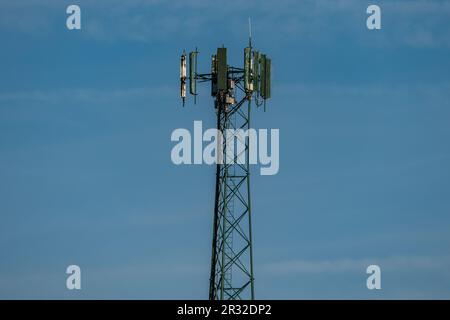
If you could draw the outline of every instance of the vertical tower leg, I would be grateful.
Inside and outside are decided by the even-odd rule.
[[[214,300],[254,299],[254,286],[251,229],[251,219],[249,167],[249,141],[241,134],[236,134],[240,129],[242,133],[246,133],[250,127],[250,101],[245,98],[239,103],[235,105],[227,105],[218,98],[217,109],[217,126],[223,135],[223,141],[218,142],[223,151],[223,164],[218,164],[216,170],[216,194],[213,224],[213,236],[209,299]],[[235,147],[240,143],[244,146],[243,151]],[[247,109],[243,104],[248,100]],[[226,147],[233,143],[233,148]]]

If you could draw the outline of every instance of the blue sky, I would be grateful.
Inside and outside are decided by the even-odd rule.
[[[196,106],[181,107],[178,94],[178,58],[183,49],[200,48],[199,68],[208,71],[210,53],[223,44],[228,47],[231,63],[240,66],[247,39],[247,17],[252,16],[254,45],[273,58],[272,98],[265,113],[258,109],[252,114],[254,128],[280,128],[280,172],[274,176],[253,175],[253,220],[256,297],[265,299],[346,298],[378,299],[450,298],[450,123],[450,1],[231,1],[226,3],[207,0],[179,1],[79,1],[0,1],[0,298],[46,298],[207,299],[214,190],[214,168],[209,166],[174,166],[170,159],[170,133],[177,128],[192,128],[194,120],[203,120],[205,126],[214,127],[214,114],[206,86]],[[82,9],[82,31],[68,31],[65,26],[67,5],[77,3]],[[82,291],[69,291],[65,287],[67,265],[78,264],[82,271]],[[372,263],[382,268],[382,290],[367,291],[365,268]],[[382,11],[382,30],[366,30],[367,5],[379,4]]]

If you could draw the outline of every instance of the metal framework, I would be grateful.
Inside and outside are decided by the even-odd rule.
[[[217,164],[216,173],[216,189],[213,228],[213,239],[211,265],[209,297],[212,300],[254,299],[254,287],[251,216],[250,181],[249,154],[249,140],[241,141],[245,147],[243,151],[246,159],[245,164],[238,163],[237,159],[241,154],[227,154],[227,143],[234,143],[234,138],[240,139],[240,136],[232,136],[224,134],[224,138],[222,142],[223,158],[223,164]],[[241,129],[248,130],[250,126],[251,96],[246,95],[241,101],[233,106],[225,104],[219,95],[216,99],[217,103],[217,127],[223,134],[229,129]],[[239,78],[234,78],[238,87]]]
[[[252,101],[258,106],[262,105],[270,96],[270,60],[252,49],[250,37],[249,45],[244,51],[244,68],[238,68],[227,65],[226,58],[226,48],[218,48],[217,54],[212,57],[211,73],[203,74],[197,73],[197,49],[189,54],[189,78],[186,69],[186,55],[183,51],[180,65],[181,95],[184,104],[186,96],[186,78],[190,83],[190,92],[195,98],[197,82],[211,82],[211,94],[214,99],[214,104],[217,117],[217,128],[223,135],[217,138],[217,153],[222,154],[222,159],[218,159],[216,169],[215,200],[213,222],[213,232],[210,277],[209,294],[209,300],[223,300],[254,299],[254,281],[252,235],[250,185],[250,172],[249,149],[251,145],[249,136],[237,134],[235,132],[247,132],[250,127],[250,120]],[[234,153],[234,147],[228,148],[229,143],[234,145],[236,140],[243,148]],[[238,159],[246,159],[243,163]],[[240,129],[244,131],[235,131]]]

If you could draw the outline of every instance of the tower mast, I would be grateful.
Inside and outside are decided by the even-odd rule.
[[[213,218],[213,229],[209,294],[209,300],[216,300],[255,299],[254,284],[251,208],[249,151],[251,145],[249,135],[252,99],[258,107],[270,96],[270,59],[253,50],[251,40],[251,26],[249,18],[249,46],[244,49],[244,68],[230,67],[227,62],[227,49],[223,47],[217,49],[217,53],[212,56],[211,67],[211,72],[205,74],[197,73],[197,50],[189,54],[189,71],[190,93],[196,97],[196,82],[211,82],[211,94],[214,99],[214,105],[217,118],[217,128],[222,134],[217,136],[215,199]],[[226,147],[236,142],[240,143],[245,147],[235,153],[233,148]],[[187,77],[180,79],[183,87]]]

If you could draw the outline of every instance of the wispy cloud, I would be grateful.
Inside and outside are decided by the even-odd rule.
[[[389,81],[384,83],[356,83],[352,84],[344,83],[281,83],[274,86],[273,93],[273,97],[283,99],[292,99],[292,97],[301,101],[304,105],[328,102],[346,102],[350,106],[355,106],[355,102],[362,103],[359,108],[363,109],[369,104],[374,104],[379,103],[377,109],[395,110],[412,108],[408,101],[414,100],[416,106],[418,105],[428,109],[437,109],[450,106],[450,83],[446,82],[426,83],[422,82],[416,83],[409,83],[397,81]]]
[[[323,83],[319,84],[299,83],[281,83],[276,86],[276,93],[281,95],[292,94],[309,94],[316,95],[325,92],[332,95],[360,95],[381,96],[389,94],[390,95],[408,95],[412,93],[420,93],[434,95],[440,93],[450,94],[450,82],[444,82],[442,83],[415,83],[411,84],[407,83],[385,84],[381,83],[371,84],[351,84]]]
[[[160,85],[162,86],[142,87],[136,87],[120,89],[97,89],[79,88],[56,90],[34,90],[10,92],[0,93],[0,101],[29,101],[51,103],[70,101],[77,101],[93,103],[103,103],[121,100],[143,98],[160,97],[175,96],[176,88],[166,85]]]
[[[406,97],[412,95],[420,95],[425,96],[442,101],[448,101],[448,99],[441,99],[450,96],[450,83],[444,82],[443,83],[395,84],[334,84],[288,83],[282,83],[275,86],[274,95],[288,97],[291,95],[306,97],[314,97],[318,98],[326,96],[331,97],[342,96],[348,96],[383,97],[387,96],[394,97]],[[141,98],[178,96],[178,87],[171,85],[160,85],[158,86],[100,89],[80,88],[71,88],[56,90],[32,90],[9,92],[0,92],[0,101],[24,101],[47,102],[58,102],[70,100],[74,101],[93,102],[98,102],[98,103],[129,99]]]
[[[261,272],[269,274],[282,275],[301,274],[324,273],[333,273],[364,272],[367,266],[374,264],[378,265],[384,270],[395,271],[399,271],[407,269],[425,270],[428,272],[435,270],[450,272],[450,257],[399,256],[391,256],[393,257],[371,258],[359,259],[349,258],[330,260],[292,260],[277,262],[266,263],[259,268]]]
[[[82,274],[82,290],[76,295],[65,288],[66,275],[64,271],[67,266],[73,263],[70,259],[58,264],[49,264],[45,267],[26,267],[20,270],[3,270],[0,276],[0,298],[7,299],[74,299],[82,297],[90,299],[94,298],[101,299],[115,298],[126,299],[134,298],[143,299],[154,298],[152,299],[191,297],[192,291],[187,286],[184,290],[176,287],[182,282],[196,281],[192,279],[203,279],[208,270],[207,264],[196,264],[187,262],[181,264],[176,261],[162,260],[157,261],[153,260],[130,263],[92,264],[80,263]]]
[[[86,36],[103,41],[128,40],[142,42],[204,37],[223,32],[237,36],[246,24],[247,16],[253,16],[255,33],[277,41],[298,41],[320,43],[334,43],[342,37],[351,37],[368,46],[450,47],[450,25],[448,18],[450,11],[450,1],[428,1],[422,0],[402,1],[383,1],[379,3],[382,9],[382,30],[377,32],[377,38],[369,37],[365,24],[367,3],[356,0],[322,1],[297,1],[287,0],[277,1],[239,0],[224,6],[217,2],[201,0],[189,1],[129,0],[131,1],[79,1],[83,14],[83,31]],[[0,28],[12,31],[34,33],[38,30],[49,32],[59,23],[64,22],[65,4],[59,1],[29,1],[1,3]]]

